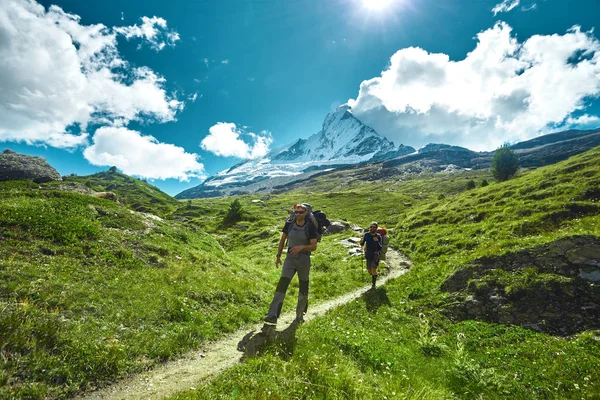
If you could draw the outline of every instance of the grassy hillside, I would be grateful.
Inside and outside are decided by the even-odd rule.
[[[164,219],[135,211],[111,201],[48,186],[42,187],[27,181],[0,182],[0,351],[3,357],[0,372],[0,398],[55,398],[69,395],[83,388],[101,384],[176,356],[209,340],[263,318],[279,276],[279,270],[274,268],[274,258],[283,218],[287,217],[291,200],[280,199],[267,206],[251,203],[247,207],[249,213],[235,226],[221,226],[221,221],[229,200],[220,200],[211,211],[199,204],[175,203],[174,219]],[[334,243],[336,236],[325,237],[319,253],[315,255],[312,281],[311,302],[323,301],[362,285],[366,281],[359,259],[348,258],[344,247]],[[127,193],[120,187],[112,189],[122,197],[148,198],[144,182],[132,181]],[[109,184],[97,176],[82,178],[95,190],[109,189]],[[289,289],[290,298],[297,295],[297,281]],[[191,222],[182,216],[191,213],[200,215]],[[288,301],[284,310],[293,309],[294,301]],[[127,179],[113,173],[118,181]],[[137,184],[145,190],[137,193]]]
[[[457,272],[485,257],[492,259],[575,235],[600,235],[598,205],[600,148],[564,162],[535,171],[524,172],[512,181],[481,187],[482,179],[492,182],[487,171],[468,171],[452,174],[412,174],[366,181],[352,171],[344,171],[303,184],[290,193],[271,196],[239,196],[246,214],[235,224],[222,224],[232,197],[177,202],[147,184],[118,173],[69,178],[63,183],[116,192],[122,204],[64,190],[38,189],[38,185],[17,181],[0,184],[0,398],[58,398],[145,368],[262,318],[280,274],[273,264],[281,228],[292,204],[305,200],[326,211],[330,218],[364,226],[373,220],[395,230],[392,243],[411,256],[417,267],[404,277],[299,329],[291,358],[288,350],[275,346],[264,356],[249,360],[182,398],[411,398],[593,398],[600,395],[599,331],[590,331],[567,337],[554,336],[517,326],[457,319],[448,310],[462,299],[440,288]],[[314,255],[311,276],[311,302],[323,301],[356,288],[367,281],[360,259],[349,257],[337,240],[354,235],[349,230],[325,238]],[[555,279],[532,272],[497,277],[503,284],[515,286]],[[298,285],[294,279],[284,311],[293,309]],[[149,212],[166,218],[157,218],[134,210]],[[467,190],[470,179],[477,188]]]
[[[453,320],[448,311],[456,300],[454,294],[440,290],[450,278],[483,260],[501,261],[526,249],[552,249],[557,240],[582,235],[599,238],[600,234],[600,147],[555,165],[524,173],[510,181],[462,191],[439,176],[428,179],[397,182],[394,191],[384,194],[396,202],[392,217],[396,222],[393,243],[412,257],[416,267],[408,274],[366,296],[301,327],[292,346],[272,345],[264,356],[249,359],[194,391],[175,396],[180,399],[337,398],[379,399],[384,398],[444,398],[595,399],[600,397],[600,330],[590,330],[567,336],[552,335],[516,325],[491,323],[479,320]],[[365,199],[381,188],[378,183],[357,183],[351,190],[343,193],[307,194],[302,197],[315,203],[326,204],[332,215],[351,215],[359,220],[354,210],[367,210],[370,203]],[[497,280],[507,279],[506,286],[530,287],[534,290],[559,283],[556,276],[530,268],[513,274],[498,274]],[[371,215],[384,221],[394,205],[385,203]],[[597,297],[599,284],[580,280]],[[316,187],[324,188],[337,183],[322,181]],[[303,191],[316,193],[315,187],[307,187]],[[362,216],[361,224],[371,218]]]
[[[177,208],[179,203],[175,199],[154,186],[145,181],[134,178],[118,172],[110,172],[106,171],[87,176],[77,176],[73,175],[64,177],[63,182],[53,182],[46,185],[63,185],[76,184],[83,185],[97,192],[103,192],[107,191],[114,192],[117,196],[119,201],[130,209],[141,212],[149,212],[161,216],[167,216]]]

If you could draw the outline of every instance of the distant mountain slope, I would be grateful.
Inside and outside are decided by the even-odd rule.
[[[300,139],[289,145],[274,150],[261,159],[244,161],[206,180],[203,184],[178,194],[176,198],[210,197],[215,196],[270,191],[273,187],[304,179],[325,169],[371,161],[388,159],[415,152],[414,148],[402,145],[398,146],[381,136],[371,128],[365,125],[352,114],[347,106],[342,106],[327,115],[319,132],[306,139]]]
[[[322,130],[306,139],[300,139],[289,145],[273,150],[263,158],[255,160],[246,160],[208,179],[200,185],[182,192],[174,197],[178,199],[210,197],[218,196],[277,192],[340,168],[351,169],[366,163],[377,163],[384,170],[416,163],[433,172],[438,172],[449,168],[489,169],[494,152],[476,152],[463,147],[431,143],[416,151],[412,147],[401,145],[397,146],[357,119],[345,105],[327,115],[323,123]],[[570,130],[545,135],[509,146],[519,155],[521,167],[533,168],[555,163],[600,145],[600,129],[590,130]],[[382,175],[394,175],[393,170]]]

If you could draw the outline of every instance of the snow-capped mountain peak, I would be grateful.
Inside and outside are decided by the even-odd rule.
[[[208,179],[202,185],[188,190],[196,192],[213,192],[224,187],[237,187],[241,193],[245,186],[256,186],[257,182],[269,186],[275,186],[278,181],[289,182],[300,178],[309,172],[334,166],[354,164],[362,162],[389,159],[414,152],[414,148],[401,145],[397,148],[394,144],[371,128],[365,125],[352,114],[349,106],[343,105],[332,111],[325,117],[321,130],[306,139],[299,139],[291,144],[271,151],[264,158],[244,161]]]

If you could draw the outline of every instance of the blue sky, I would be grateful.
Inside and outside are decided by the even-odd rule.
[[[151,180],[153,184],[173,195],[248,157],[262,156],[267,150],[316,133],[328,111],[349,101],[355,115],[395,142],[419,147],[429,142],[457,144],[476,149],[492,149],[500,143],[526,139],[552,130],[600,127],[600,59],[598,39],[600,4],[597,0],[489,0],[335,0],[125,1],[107,0],[102,2],[6,0],[0,6],[0,90],[0,147],[44,157],[62,174],[89,174],[115,165],[127,173]]]

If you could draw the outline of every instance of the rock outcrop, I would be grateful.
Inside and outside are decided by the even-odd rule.
[[[7,149],[0,155],[0,181],[15,180],[20,180],[24,179],[39,183],[51,181],[61,181],[62,179],[60,174],[42,158],[15,153],[14,151]]]
[[[443,283],[442,290],[453,293],[445,312],[453,319],[461,320],[470,319],[479,319],[491,322],[517,325],[559,336],[570,335],[587,330],[600,328],[600,237],[592,236],[577,236],[558,240],[552,243],[495,258],[481,258],[471,265],[462,268]]]

